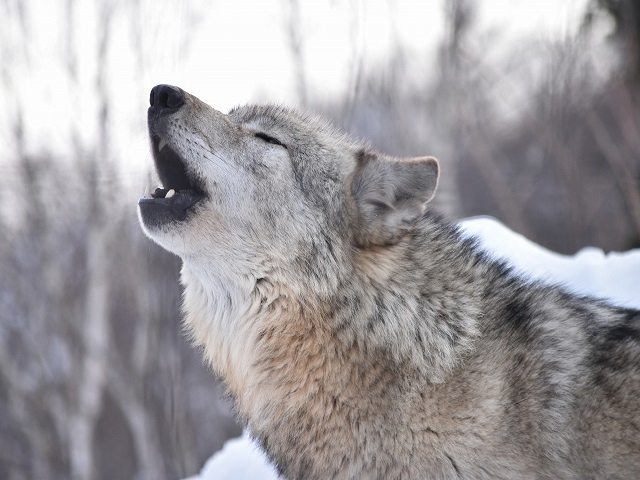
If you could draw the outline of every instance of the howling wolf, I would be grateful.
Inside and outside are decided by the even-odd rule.
[[[439,165],[433,157],[401,159],[388,157],[348,138],[317,119],[279,106],[248,105],[222,114],[176,86],[158,85],[151,92],[148,125],[155,166],[163,187],[139,200],[139,218],[147,236],[182,259],[185,322],[189,333],[228,388],[240,417],[285,479],[417,479],[440,478],[494,479],[640,479],[640,313],[519,278],[507,265],[487,259],[471,240],[463,239],[455,227],[427,208],[438,184]]]

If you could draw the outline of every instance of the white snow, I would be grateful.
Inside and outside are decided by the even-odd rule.
[[[517,270],[530,276],[552,284],[562,283],[575,293],[592,295],[601,298],[606,298],[621,306],[640,308],[640,249],[606,254],[600,249],[592,247],[584,248],[572,256],[563,255],[553,252],[530,241],[523,236],[510,230],[496,219],[488,217],[475,217],[461,221],[460,225],[465,233],[479,237],[482,246],[495,258],[508,260]]]
[[[481,246],[495,258],[506,259],[520,272],[550,283],[563,283],[575,292],[607,298],[619,305],[640,308],[640,249],[619,253],[604,254],[602,250],[591,247],[584,248],[573,256],[562,255],[543,248],[509,229],[497,220],[487,217],[477,217],[461,221],[460,224],[465,234],[474,235],[479,238]],[[200,474],[186,480],[236,480],[241,479],[264,480],[276,480],[278,477],[274,469],[246,433],[242,437],[228,441],[223,449],[212,456],[205,464]]]
[[[199,475],[192,476],[184,480],[239,480],[243,479],[260,480],[278,480],[278,475],[258,446],[251,439],[246,431],[241,437],[227,441],[223,448],[206,461]]]

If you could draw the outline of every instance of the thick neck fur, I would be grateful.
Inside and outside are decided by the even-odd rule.
[[[185,292],[186,325],[195,342],[202,346],[209,361],[228,386],[240,415],[283,471],[294,478],[305,472],[311,479],[314,466],[299,464],[305,459],[304,448],[331,453],[331,428],[340,429],[356,421],[364,429],[384,428],[385,419],[377,418],[374,412],[393,412],[399,408],[403,397],[427,383],[441,384],[472,349],[479,330],[481,297],[486,285],[478,279],[489,267],[467,242],[459,240],[454,228],[427,214],[421,224],[419,233],[392,247],[371,248],[353,253],[351,263],[330,262],[331,285],[301,292],[301,284],[273,275],[241,280],[223,279],[185,261],[182,276]],[[299,436],[302,431],[318,432],[314,445],[302,445]],[[375,406],[366,402],[364,393],[376,402]]]

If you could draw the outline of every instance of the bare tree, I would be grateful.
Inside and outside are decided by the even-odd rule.
[[[635,0],[591,0],[590,4],[585,14],[585,25],[590,25],[597,11],[602,11],[607,12],[614,22],[615,28],[613,36],[621,55],[623,69],[630,79],[635,82],[640,81],[640,4]]]
[[[411,77],[411,61],[398,45],[398,53],[384,63],[365,66],[360,77],[360,89],[347,119],[342,113],[346,98],[319,107],[359,136],[371,138],[376,146],[392,154],[413,155],[429,152],[440,158],[442,171],[442,183],[436,206],[453,217],[490,213],[532,239],[559,251],[571,253],[585,245],[595,245],[607,249],[625,249],[638,244],[638,199],[640,171],[637,135],[639,108],[637,89],[628,79],[626,65],[609,72],[595,56],[593,42],[598,41],[587,28],[572,36],[549,40],[523,39],[514,46],[511,55],[503,53],[507,48],[500,44],[502,61],[487,61],[497,44],[475,24],[475,2],[453,0],[445,3],[446,32],[441,43],[438,61],[423,84],[413,85],[405,80]]]
[[[294,70],[296,91],[298,100],[302,106],[308,105],[307,84],[305,65],[303,26],[299,0],[284,0],[284,9],[286,13],[285,27],[288,43],[289,50],[291,54]]]
[[[22,52],[16,46],[29,43],[31,2],[0,2],[5,19],[18,27],[0,30],[0,47],[3,97],[15,102],[11,109],[4,109],[6,155],[0,167],[9,184],[1,191],[4,209],[0,214],[0,253],[3,274],[0,278],[0,479],[96,479],[119,478],[153,479],[174,478],[197,472],[205,459],[230,436],[240,433],[220,389],[181,336],[179,322],[178,261],[144,239],[135,217],[135,195],[125,190],[112,143],[112,109],[114,95],[110,88],[111,56],[116,20],[131,14],[123,3],[112,0],[96,1],[97,26],[93,89],[96,100],[96,139],[87,144],[76,129],[88,126],[70,124],[70,148],[62,154],[45,151],[35,154],[29,149],[16,73],[29,64],[29,48]],[[79,88],[75,1],[71,0],[62,5],[66,26],[61,59],[72,93]]]

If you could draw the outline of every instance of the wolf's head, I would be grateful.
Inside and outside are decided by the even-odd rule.
[[[148,125],[155,164],[162,186],[139,200],[139,214],[144,231],[161,246],[178,255],[193,269],[215,270],[227,280],[234,276],[261,278],[267,270],[278,269],[302,272],[307,278],[323,274],[315,269],[325,255],[333,257],[327,261],[349,262],[349,254],[357,249],[378,248],[397,244],[410,233],[437,188],[438,164],[434,158],[396,159],[386,157],[347,138],[317,119],[277,106],[248,106],[237,108],[224,115],[177,87],[159,84],[151,92]]]

